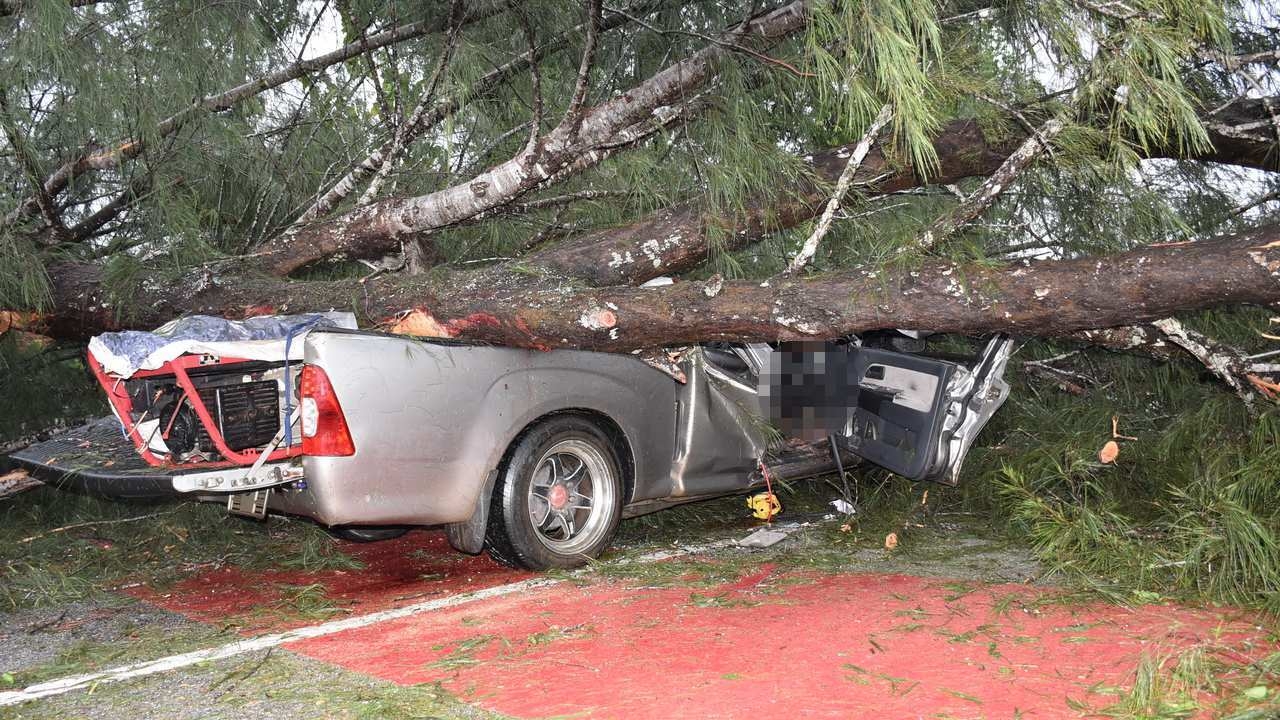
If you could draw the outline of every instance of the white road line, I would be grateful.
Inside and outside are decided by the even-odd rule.
[[[122,666],[99,672],[79,675],[33,685],[21,690],[0,692],[0,706],[6,706],[100,684],[116,682],[182,668],[204,662],[215,661],[304,639],[328,635],[396,619],[473,602],[555,585],[563,581],[549,578],[535,578],[462,594],[288,631],[234,642],[225,645]]]
[[[202,663],[220,660],[277,646],[299,640],[328,635],[477,601],[499,597],[560,584],[564,580],[539,577],[452,596],[268,635],[237,641],[224,645],[122,666],[98,672],[73,676],[29,686],[21,690],[0,692],[0,707],[12,705],[86,688],[165,672]],[[634,563],[655,562],[735,545],[737,540],[723,540],[702,545],[653,552],[625,562]]]

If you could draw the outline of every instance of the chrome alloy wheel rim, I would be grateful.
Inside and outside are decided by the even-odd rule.
[[[545,452],[535,467],[528,495],[528,510],[535,532],[542,543],[555,552],[568,555],[581,553],[595,544],[608,529],[610,509],[615,503],[616,486],[610,464],[598,448],[583,440],[567,439],[555,444]]]

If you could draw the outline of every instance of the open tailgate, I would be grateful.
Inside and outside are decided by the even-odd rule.
[[[251,467],[236,466],[226,463],[184,468],[149,465],[139,454],[114,418],[106,417],[67,431],[13,453],[9,457],[12,463],[29,471],[31,475],[53,486],[114,498],[156,498],[178,496],[190,493],[205,495],[254,491],[300,480],[303,475],[301,462],[271,462]]]
[[[177,495],[172,474],[147,464],[139,455],[131,441],[122,434],[119,423],[113,418],[105,417],[60,433],[45,441],[36,443],[8,455],[12,463],[29,471],[31,475],[50,485],[109,497],[151,498]]]

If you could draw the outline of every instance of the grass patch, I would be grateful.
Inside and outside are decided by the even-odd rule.
[[[237,717],[244,715],[246,707],[269,708],[272,716],[334,720],[378,720],[382,718],[456,718],[470,720],[496,720],[506,717],[463,702],[437,683],[401,686],[282,652],[260,653],[186,669],[181,678],[153,677],[96,687],[90,692],[81,691],[12,708],[14,716],[36,720],[76,717],[150,717],[168,702],[188,707],[190,716]]]
[[[966,470],[963,506],[985,513],[1014,540],[1028,544],[1051,571],[1121,602],[1147,602],[1167,598],[1211,600],[1280,611],[1280,411],[1274,409],[1250,418],[1239,399],[1204,378],[1189,364],[1152,365],[1149,361],[1097,351],[1081,354],[1076,369],[1101,381],[1088,398],[1079,398],[1021,381],[1005,407],[981,438]],[[1111,436],[1111,416],[1119,417],[1120,432],[1138,439],[1123,441],[1115,464],[1100,463],[1096,453]]]
[[[185,624],[178,626],[141,625],[134,627],[126,627],[120,637],[107,641],[82,640],[74,643],[61,650],[55,658],[43,664],[4,674],[0,679],[0,690],[21,688],[44,681],[97,671],[134,662],[153,660],[160,657],[189,651],[226,641],[234,637],[227,629],[198,624]]]
[[[1252,662],[1232,650],[1210,646],[1199,646],[1174,654],[1147,653],[1141,658],[1128,683],[1124,687],[1093,686],[1088,700],[1070,699],[1072,707],[1091,716],[1152,720],[1177,720],[1183,718],[1206,716],[1236,720],[1277,717],[1280,708],[1280,652]]]
[[[104,596],[108,592],[137,583],[161,588],[215,565],[230,564],[250,568],[278,566],[283,563],[308,570],[359,568],[359,562],[341,552],[338,542],[315,524],[280,518],[259,522],[227,515],[221,506],[188,502],[152,503],[111,501],[44,488],[38,488],[0,502],[0,611]],[[50,529],[79,524],[78,528],[60,533],[49,533]],[[141,517],[146,519],[128,522],[118,521]]]

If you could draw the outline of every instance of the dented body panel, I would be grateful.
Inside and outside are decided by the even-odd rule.
[[[273,510],[310,516],[326,524],[446,524],[466,521],[475,511],[484,483],[518,435],[539,419],[558,412],[581,412],[608,420],[618,431],[619,454],[630,469],[626,503],[676,496],[696,496],[744,487],[761,447],[744,428],[750,425],[745,409],[733,404],[705,380],[695,361],[685,385],[631,356],[566,350],[552,352],[450,343],[368,333],[315,331],[306,338],[305,362],[324,368],[336,391],[357,449],[350,457],[304,457],[306,483],[278,488],[269,502]]]
[[[11,456],[45,480],[122,498],[174,494],[226,501],[229,511],[261,517],[267,510],[309,517],[329,526],[444,525],[455,548],[477,553],[484,544],[491,495],[505,455],[528,429],[558,412],[584,415],[607,436],[621,465],[623,515],[632,516],[688,501],[742,491],[763,483],[762,462],[776,478],[800,478],[831,471],[835,451],[847,466],[861,457],[912,479],[954,483],[973,438],[1008,395],[1002,378],[1012,343],[1006,337],[991,340],[972,366],[847,342],[803,347],[714,343],[680,350],[655,366],[632,355],[569,350],[542,351],[326,328],[305,334],[303,363],[322,370],[351,438],[340,455],[322,456],[289,443],[286,459],[229,467],[224,463],[155,466],[142,463],[117,422],[108,418]],[[278,370],[282,398],[268,410],[282,420],[274,441],[257,449],[265,460],[284,435],[306,427],[286,390],[300,398],[297,367]],[[209,359],[227,366],[225,381],[261,384],[263,379],[236,371],[237,362]],[[179,414],[165,410],[169,426]],[[218,405],[218,424],[228,417]]]

